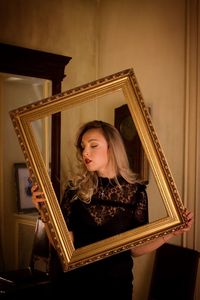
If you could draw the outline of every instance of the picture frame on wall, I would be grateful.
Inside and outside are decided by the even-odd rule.
[[[30,177],[29,171],[25,163],[15,163],[14,166],[15,179],[16,187],[16,193],[17,209],[18,213],[28,213],[35,212],[37,211],[32,201],[32,194],[31,189],[32,185],[32,181]]]

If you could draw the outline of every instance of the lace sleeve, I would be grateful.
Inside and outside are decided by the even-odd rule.
[[[148,197],[146,191],[146,185],[142,184],[139,184],[135,195],[136,199],[136,201],[134,207],[134,218],[134,227],[136,227],[144,225],[148,223],[149,222],[148,207]]]
[[[71,230],[71,219],[72,203],[74,201],[72,201],[74,194],[72,190],[68,187],[65,190],[61,203],[61,208],[63,215],[64,219],[65,219],[68,229]]]

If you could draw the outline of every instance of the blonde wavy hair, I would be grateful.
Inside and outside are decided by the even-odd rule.
[[[82,137],[88,130],[93,129],[101,129],[104,136],[108,144],[109,152],[109,156],[111,160],[116,175],[114,179],[119,186],[120,185],[117,178],[120,174],[127,182],[132,183],[136,183],[136,174],[131,170],[126,152],[123,141],[119,132],[114,126],[106,122],[98,120],[94,120],[87,123],[82,126],[79,130],[77,134],[75,146],[76,146],[77,154],[76,152],[78,163],[78,172],[75,174],[73,176],[68,183],[68,184],[72,189],[76,190],[76,194],[78,198],[87,203],[89,203],[93,194],[97,193],[98,179],[98,175],[96,171],[94,172],[88,171],[84,163],[82,154],[83,150],[82,145]]]

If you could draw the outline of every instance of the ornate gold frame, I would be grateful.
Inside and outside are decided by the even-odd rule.
[[[184,209],[180,196],[166,160],[156,133],[149,113],[149,109],[146,107],[136,79],[133,69],[127,69],[62,93],[19,108],[9,112],[28,167],[33,180],[37,182],[44,193],[47,200],[44,209],[45,213],[48,218],[48,226],[57,251],[60,257],[63,266],[63,270],[67,271],[131,248],[135,247],[179,229],[185,227],[186,221],[183,213]],[[75,249],[60,208],[59,203],[54,190],[39,148],[35,139],[32,126],[32,122],[37,120],[65,110],[71,107],[85,103],[97,97],[111,93],[119,90],[122,92],[126,100],[150,166],[167,213],[167,216],[143,226],[86,246],[78,249]]]

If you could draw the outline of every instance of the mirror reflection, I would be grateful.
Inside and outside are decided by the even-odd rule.
[[[20,184],[20,183],[15,176],[15,165],[17,165],[25,162],[17,137],[13,131],[13,128],[9,118],[9,111],[15,109],[19,106],[27,105],[45,97],[50,97],[51,84],[50,81],[38,78],[5,73],[0,73],[0,79],[2,94],[2,113],[3,123],[2,138],[4,142],[2,146],[2,150],[3,158],[1,167],[3,175],[1,179],[2,183],[2,201],[7,200],[2,203],[2,213],[1,217],[2,225],[2,235],[4,255],[0,254],[2,261],[2,265],[6,265],[7,269],[19,268],[23,268],[29,265],[32,248],[32,244],[34,236],[35,225],[37,214],[27,214],[25,210],[21,209],[23,200],[18,194],[17,190]],[[39,126],[37,130],[39,135],[41,134]],[[7,234],[7,228],[9,228],[9,234]],[[13,255],[13,249],[15,249],[15,255]],[[30,199],[31,208],[32,207],[32,203]],[[20,241],[19,244],[15,241]],[[5,228],[3,224],[6,224]]]

